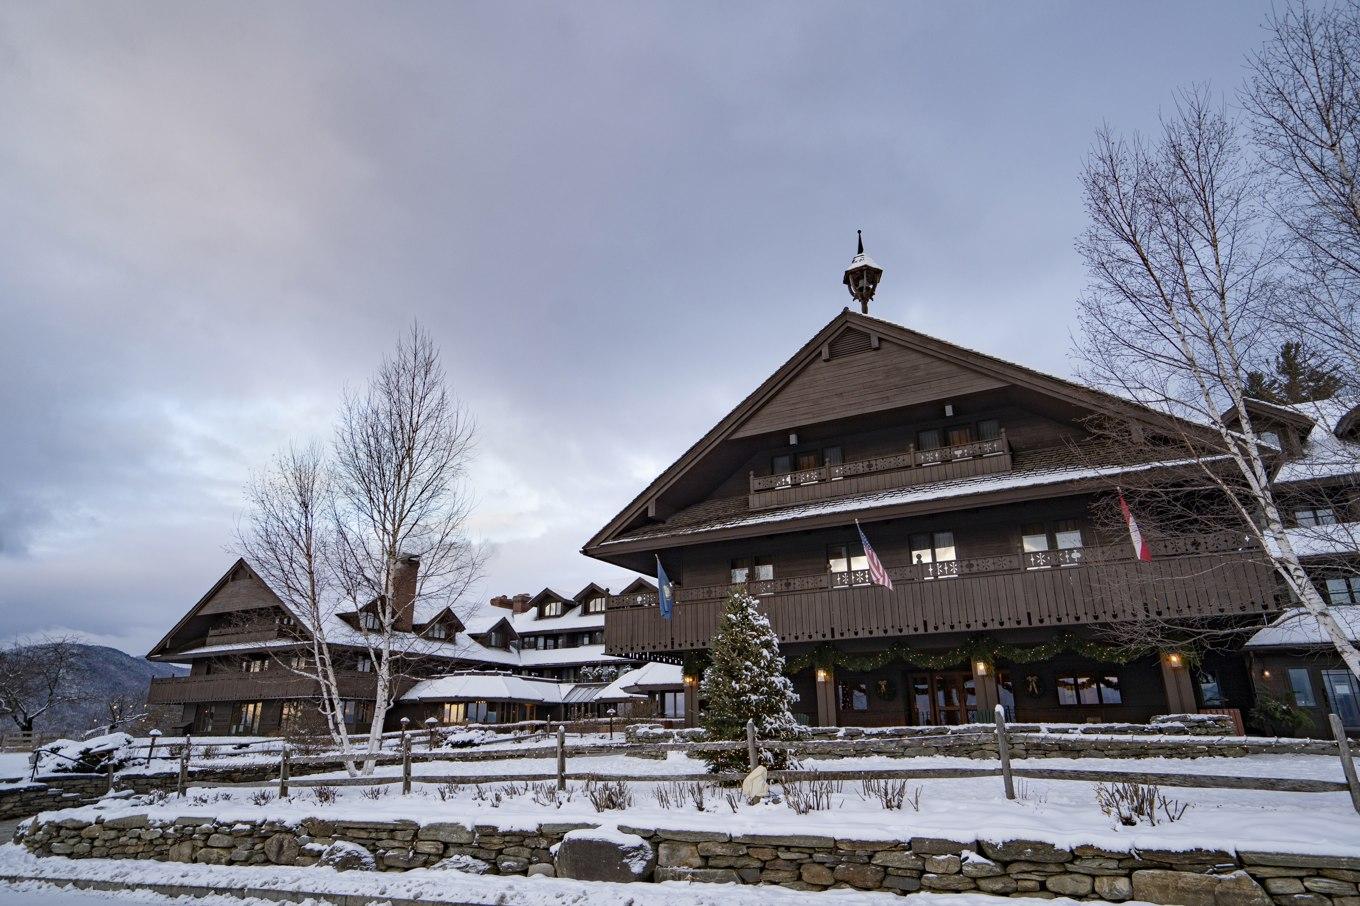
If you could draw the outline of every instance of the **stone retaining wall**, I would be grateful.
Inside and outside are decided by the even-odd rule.
[[[840,888],[888,891],[981,892],[1005,895],[1060,895],[1117,902],[1132,899],[1185,906],[1214,903],[1242,906],[1360,906],[1360,858],[1211,850],[1119,852],[1086,845],[1068,849],[1033,841],[965,841],[920,837],[905,841],[862,841],[810,835],[743,835],[621,826],[620,830],[646,839],[658,860],[653,879],[775,884],[804,891]],[[38,855],[147,859],[216,864],[316,864],[343,842],[363,847],[382,870],[405,870],[451,860],[458,868],[514,875],[555,873],[553,848],[569,830],[595,825],[576,823],[543,824],[534,830],[505,831],[491,825],[306,819],[295,825],[275,821],[221,822],[205,817],[182,817],[161,823],[140,815],[94,820],[53,817],[20,830],[21,842]]]

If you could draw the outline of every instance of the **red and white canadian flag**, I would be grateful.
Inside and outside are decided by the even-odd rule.
[[[1137,559],[1141,561],[1148,561],[1152,559],[1150,549],[1140,530],[1139,526],[1126,501],[1121,491],[1119,491],[1119,501],[1123,518],[1126,524],[1135,553]]]

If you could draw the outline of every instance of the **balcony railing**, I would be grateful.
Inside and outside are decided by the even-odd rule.
[[[828,465],[781,474],[758,476],[753,472],[749,476],[750,506],[754,509],[846,494],[908,486],[932,481],[1005,471],[1011,468],[1011,451],[1003,428],[997,438],[926,450],[917,450],[913,447],[902,453]]]
[[[783,642],[799,642],[1066,625],[1146,619],[1170,619],[1216,616],[1260,615],[1276,608],[1273,570],[1257,549],[1233,533],[1154,542],[1152,562],[1134,560],[1128,544],[966,559],[890,567],[893,590],[872,586],[865,570],[780,578],[747,583]],[[722,601],[734,586],[712,585],[676,588],[677,605],[670,621],[659,616],[653,594],[610,597],[605,651],[616,654],[693,650],[706,647],[722,613]]]

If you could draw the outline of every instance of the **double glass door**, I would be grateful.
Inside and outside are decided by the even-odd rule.
[[[910,720],[913,725],[955,725],[975,722],[977,714],[976,688],[971,672],[952,671],[948,672],[924,672],[908,674]]]

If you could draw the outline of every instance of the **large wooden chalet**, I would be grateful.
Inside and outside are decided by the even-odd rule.
[[[1083,425],[1120,401],[1082,386],[847,309],[832,319],[584,545],[584,554],[651,575],[658,556],[677,591],[673,617],[662,619],[653,593],[610,597],[604,643],[609,654],[684,663],[689,713],[694,716],[702,659],[730,589],[741,584],[758,596],[790,662],[804,720],[820,725],[954,724],[988,718],[998,702],[1020,721],[1138,721],[1161,713],[1250,705],[1252,679],[1240,655],[1191,661],[1174,650],[1122,662],[1108,655],[1095,630],[1150,617],[1218,618],[1263,625],[1280,607],[1272,571],[1238,536],[1153,539],[1151,562],[1137,562],[1127,534],[1092,522],[1092,504],[1112,492],[1121,470],[1148,467],[1103,460]],[[892,578],[893,590],[872,584],[855,524],[857,518]]]

